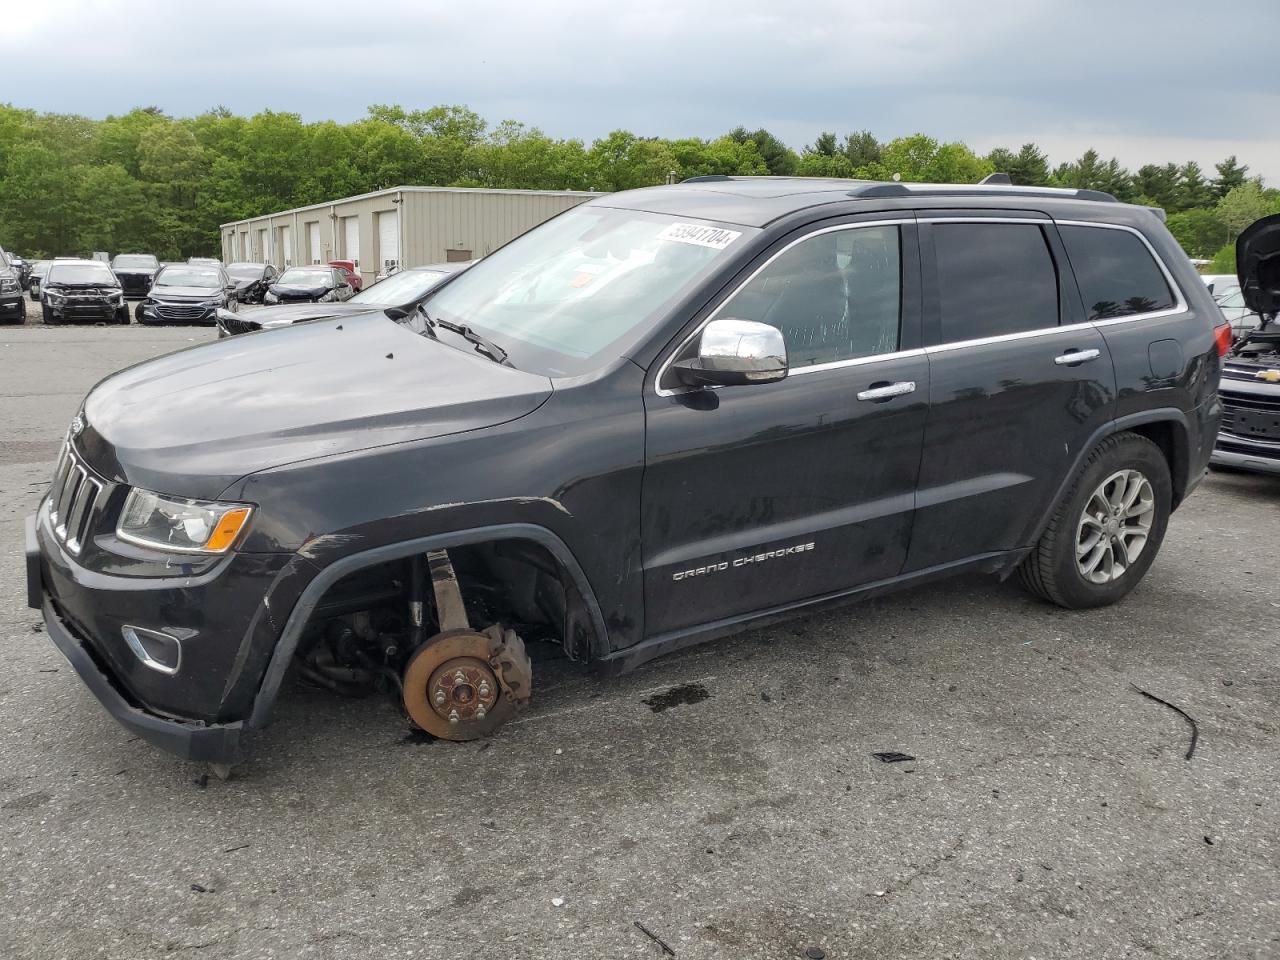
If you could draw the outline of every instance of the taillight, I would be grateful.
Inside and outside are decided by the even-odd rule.
[[[1225,357],[1231,349],[1233,342],[1233,334],[1231,326],[1227,321],[1215,327],[1214,331],[1215,339],[1218,351],[1220,357]]]

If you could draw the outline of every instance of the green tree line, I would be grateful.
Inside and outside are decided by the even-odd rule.
[[[1232,155],[1206,174],[1195,162],[1146,165],[1133,172],[1091,150],[1055,167],[1034,143],[979,155],[960,142],[940,142],[921,133],[884,142],[866,130],[840,136],[826,131],[798,152],[766,130],[740,127],[716,138],[656,139],[619,129],[592,142],[555,138],[512,119],[492,125],[466,106],[446,105],[411,111],[397,105],[373,105],[358,122],[303,122],[298,114],[267,111],[246,118],[219,107],[195,117],[175,118],[152,106],[99,120],[0,105],[0,245],[33,256],[110,251],[148,251],[167,259],[218,252],[220,223],[404,184],[537,189],[623,190],[708,174],[798,175],[972,183],[995,171],[1008,172],[1014,183],[1100,189],[1127,201],[1165,208],[1169,226],[1190,256],[1230,260],[1232,238],[1257,217],[1280,210],[1280,191],[1268,188]]]

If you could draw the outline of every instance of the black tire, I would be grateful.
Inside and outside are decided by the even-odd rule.
[[[1132,433],[1121,433],[1104,439],[1092,452],[1057,506],[1041,538],[1018,569],[1020,582],[1030,593],[1066,609],[1082,609],[1109,605],[1123,598],[1139,583],[1155,559],[1165,535],[1172,502],[1172,486],[1168,464],[1160,448],[1146,438]],[[1103,583],[1091,582],[1080,569],[1076,554],[1085,523],[1094,524],[1083,513],[1105,482],[1120,470],[1140,473],[1151,486],[1153,512],[1145,540],[1136,557],[1115,578]]]
[[[27,320],[27,309],[25,296],[20,299],[20,308],[19,315],[16,322],[20,325],[25,325]]]
[[[45,325],[58,325],[61,321],[55,317],[50,309],[47,305],[42,304],[42,320]]]
[[[131,321],[128,305],[126,304],[117,309],[116,322],[121,325],[128,325]]]

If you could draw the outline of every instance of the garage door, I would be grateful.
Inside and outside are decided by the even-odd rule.
[[[267,262],[270,254],[268,238],[268,230],[264,228],[258,231],[258,242],[259,246],[257,260],[259,262]]]
[[[393,211],[377,213],[377,226],[379,250],[379,265],[382,271],[389,272],[389,267],[399,266],[400,254],[398,242],[398,211]]]
[[[307,225],[308,233],[308,242],[310,263],[315,264],[321,263],[322,255],[320,236],[320,224],[317,222],[312,222]]]
[[[354,261],[357,268],[359,267],[360,253],[358,216],[345,217],[343,221],[344,241],[344,258]]]
[[[251,238],[248,232],[241,234],[241,256],[244,261],[253,261]]]
[[[280,241],[279,245],[283,260],[282,266],[287,267],[293,265],[293,253],[291,232],[289,226],[283,226],[279,228]]]

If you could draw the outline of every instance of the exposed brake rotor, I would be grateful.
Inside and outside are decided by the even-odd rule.
[[[448,630],[429,638],[410,658],[403,675],[403,703],[410,717],[417,726],[442,739],[461,741],[476,739],[488,735],[529,702],[532,680],[532,667],[522,641],[513,631],[494,625],[479,632],[470,629]]]

